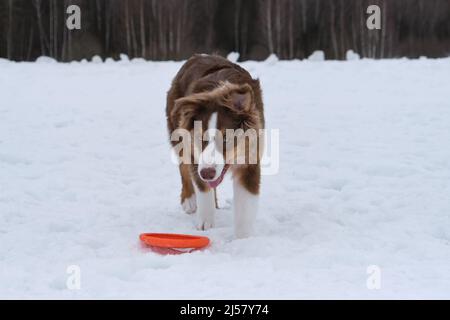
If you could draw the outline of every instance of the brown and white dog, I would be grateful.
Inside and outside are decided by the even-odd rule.
[[[173,80],[170,90],[168,91],[166,112],[169,132],[174,149],[179,143],[173,139],[174,131],[182,129],[189,133],[188,140],[192,142],[189,148],[178,153],[181,159],[179,167],[182,181],[181,202],[183,208],[188,214],[197,211],[198,220],[197,227],[203,231],[214,226],[217,203],[215,188],[221,183],[226,172],[232,171],[234,197],[233,201],[235,236],[241,238],[251,234],[258,203],[258,196],[260,188],[260,162],[263,143],[262,130],[264,126],[263,104],[259,80],[254,80],[247,71],[235,64],[219,56],[202,54],[191,57],[181,68]],[[253,136],[256,140],[256,147],[249,142]]]

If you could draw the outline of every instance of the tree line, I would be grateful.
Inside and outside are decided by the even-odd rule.
[[[450,0],[135,0],[0,0],[0,57],[20,61],[32,61],[43,55],[52,57],[60,61],[78,60],[96,55],[117,59],[122,52],[131,58],[138,57],[153,60],[182,60],[197,52],[225,54],[232,52],[239,52],[241,60],[262,60],[273,52],[281,59],[307,58],[314,50],[323,50],[327,59],[345,59],[346,52],[351,49],[363,57],[380,58],[429,56],[434,57],[447,56],[450,52]],[[66,27],[67,9],[72,4],[81,8],[81,30],[70,30]],[[368,17],[367,8],[371,5],[378,5],[381,10],[381,29],[369,30],[365,24]]]

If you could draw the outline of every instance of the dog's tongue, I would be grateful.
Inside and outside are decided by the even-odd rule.
[[[222,181],[227,170],[228,166],[225,166],[222,171],[220,175],[217,179],[213,181],[209,181],[207,182],[210,187],[212,188],[216,188]]]
[[[213,181],[209,181],[208,184],[211,188],[215,188],[220,184],[223,179],[221,176],[219,178]]]

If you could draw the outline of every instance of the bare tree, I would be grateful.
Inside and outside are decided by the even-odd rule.
[[[18,60],[32,60],[41,55],[48,55],[63,61],[86,58],[96,55],[117,58],[122,52],[132,57],[143,57],[147,59],[185,59],[195,52],[224,53],[238,51],[242,59],[263,59],[273,52],[283,59],[305,58],[315,50],[324,50],[328,59],[344,59],[347,50],[352,49],[364,57],[380,58],[401,56],[416,57],[421,55],[446,56],[450,50],[450,0],[399,0],[393,1],[379,0],[174,0],[4,0],[0,2],[0,57]],[[65,27],[66,9],[69,4],[76,4],[82,7],[83,17],[82,30],[69,30]],[[371,3],[381,7],[382,30],[368,30],[366,26],[367,8]]]

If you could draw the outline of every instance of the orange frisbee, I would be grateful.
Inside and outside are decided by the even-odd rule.
[[[140,240],[160,253],[181,253],[190,252],[206,247],[210,242],[208,237],[192,235],[178,234],[152,233],[144,233],[139,236]]]

